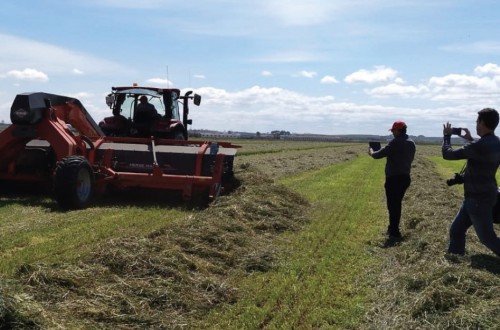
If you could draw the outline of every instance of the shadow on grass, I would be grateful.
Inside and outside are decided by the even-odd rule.
[[[181,195],[175,192],[144,190],[136,190],[134,191],[107,193],[95,196],[88,207],[109,207],[132,206],[143,208],[168,208],[179,207],[185,209],[205,209],[209,204],[203,196],[194,195],[192,200],[187,201],[182,199]],[[50,192],[10,192],[1,194],[0,207],[16,204],[28,207],[38,207],[43,208],[55,213],[64,213],[74,211],[61,208]]]
[[[387,238],[386,238],[382,246],[382,248],[389,248],[394,247],[400,245],[404,238],[400,237],[401,238],[395,237],[389,237]]]
[[[498,257],[486,254],[479,254],[471,256],[471,267],[477,269],[485,270],[491,273],[498,275],[500,274],[500,258]]]
[[[105,207],[134,206],[143,208],[172,207],[180,208],[190,210],[197,209],[201,210],[207,208],[210,203],[207,192],[193,192],[191,200],[184,200],[180,192],[158,189],[131,188],[123,191],[114,191],[111,189],[102,194],[95,195],[89,206]],[[31,184],[23,184],[7,185],[3,183],[0,203],[0,207],[12,204],[17,204],[25,206],[35,206],[47,209],[51,212],[62,213],[69,212],[72,210],[66,210],[61,208],[56,201],[50,188],[46,186],[38,186]],[[241,185],[240,181],[236,178],[232,178],[221,195],[229,195]]]

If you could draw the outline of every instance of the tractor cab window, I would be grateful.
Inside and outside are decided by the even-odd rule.
[[[145,95],[149,104],[153,105],[159,115],[163,116],[165,113],[165,107],[162,101],[162,98],[158,96]],[[136,107],[141,103],[140,101],[140,97],[136,96]]]
[[[120,109],[119,113],[123,116],[130,119],[133,117],[134,101],[134,99],[128,96],[124,97],[123,96],[125,95],[120,95],[121,97],[117,100],[122,101],[117,104],[118,105]]]
[[[174,120],[180,120],[179,108],[178,101],[178,94],[175,92],[171,92],[170,95],[171,97],[169,101],[170,101],[171,119]]]

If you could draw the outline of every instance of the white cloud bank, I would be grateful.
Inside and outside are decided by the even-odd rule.
[[[16,80],[20,80],[37,81],[45,82],[49,80],[48,75],[43,72],[39,71],[35,69],[27,68],[23,69],[25,70],[14,70],[8,71],[5,75],[1,75],[2,77],[7,78],[12,78]]]

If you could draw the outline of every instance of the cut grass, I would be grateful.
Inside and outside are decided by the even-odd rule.
[[[10,199],[3,197],[1,201],[4,205],[0,210],[0,274],[12,275],[18,267],[26,263],[41,262],[47,263],[71,261],[88,255],[98,244],[112,237],[144,235],[182,217],[186,216],[187,211],[177,208],[167,208],[163,206],[151,206],[143,208],[131,205],[106,207],[98,206],[82,210],[67,212],[59,212],[51,200],[43,199],[23,198],[16,199]]]
[[[296,143],[285,145],[290,151],[249,155],[239,158],[247,163],[237,165],[237,175],[242,184],[233,194],[223,197],[204,211],[189,213],[180,221],[169,221],[160,229],[141,236],[118,231],[114,237],[96,243],[89,256],[67,263],[35,263],[20,267],[14,277],[0,283],[0,319],[12,328],[133,329],[207,328],[234,329],[308,329],[317,328],[340,329],[491,329],[499,327],[500,263],[477,239],[472,231],[468,235],[468,256],[460,258],[445,257],[448,227],[459,206],[461,190],[447,187],[444,180],[455,171],[453,162],[443,162],[443,174],[438,174],[432,157],[439,155],[439,146],[418,147],[412,175],[413,182],[404,200],[402,226],[404,240],[397,245],[387,246],[382,235],[387,223],[383,190],[383,161],[374,161],[365,155],[355,159],[361,152],[366,153],[366,146],[312,149]],[[156,205],[134,205],[138,214],[155,214]],[[34,214],[44,214],[47,203],[35,203],[40,209],[29,212],[29,223],[33,223]],[[278,184],[270,179],[295,174]],[[305,193],[308,201],[288,188]],[[119,208],[107,215],[119,214]],[[44,241],[45,237],[39,234],[37,240]],[[26,227],[19,218],[19,228]],[[103,205],[101,211],[106,212],[108,205]]]
[[[277,269],[265,274],[255,274],[245,281],[241,288],[243,299],[223,312],[216,311],[198,328],[227,329],[257,329],[261,328],[278,329],[336,328],[356,328],[362,318],[370,295],[366,284],[376,271],[378,262],[367,246],[367,242],[376,238],[384,231],[386,219],[385,203],[381,195],[383,191],[383,162],[377,162],[367,156],[319,170],[308,172],[282,180],[284,184],[303,194],[312,204],[310,216],[314,221],[297,235],[285,235],[280,241],[288,251],[287,256]]]

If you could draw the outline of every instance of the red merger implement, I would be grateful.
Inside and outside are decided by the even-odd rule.
[[[18,94],[11,107],[11,118],[12,124],[0,133],[0,181],[11,182],[32,182],[52,188],[59,206],[65,209],[75,209],[87,207],[95,193],[103,193],[109,188],[120,190],[135,188],[158,189],[179,191],[184,199],[190,199],[195,192],[205,194],[211,200],[217,197],[227,182],[233,178],[233,160],[239,147],[227,142],[212,142],[190,141],[151,136],[147,137],[130,137],[106,136],[101,129],[89,115],[79,100],[69,97],[39,92]]]

